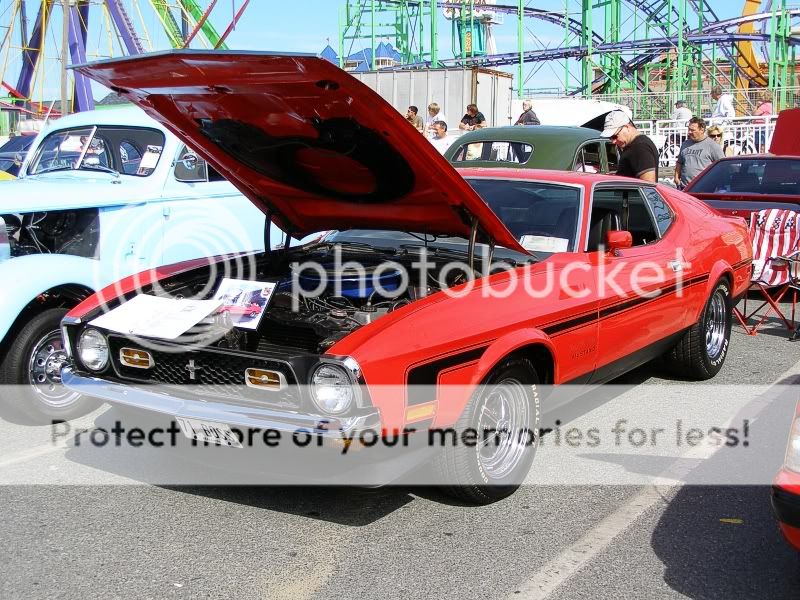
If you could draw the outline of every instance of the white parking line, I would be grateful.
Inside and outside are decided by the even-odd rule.
[[[0,468],[2,468],[30,460],[52,453],[68,449],[67,441],[64,441],[54,444],[41,445],[8,455],[0,460]]]
[[[515,588],[509,599],[541,600],[547,598],[610,545],[613,539],[633,525],[648,509],[660,503],[667,504],[670,496],[678,491],[683,485],[672,483],[677,479],[682,479],[702,462],[709,459],[721,448],[711,446],[694,448],[673,462],[656,482],[644,490],[599,523],[579,540],[567,548]],[[752,415],[757,415],[770,404],[769,394],[764,394],[761,398],[749,404],[748,408],[753,409]],[[800,374],[800,360],[795,365],[782,374],[776,381],[781,382],[789,377]]]

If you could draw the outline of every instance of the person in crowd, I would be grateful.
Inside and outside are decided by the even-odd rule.
[[[762,92],[759,96],[753,116],[764,116],[773,114],[773,108],[772,97],[769,92]],[[766,140],[766,127],[767,119],[755,119],[753,123],[762,126],[757,128],[756,137],[756,142],[758,146],[758,152],[761,153],[765,152]]]
[[[602,136],[610,139],[620,151],[617,175],[641,179],[645,181],[656,182],[658,178],[658,163],[659,157],[657,148],[651,139],[640,132],[633,123],[627,113],[621,110],[615,110],[608,113],[605,119]]]
[[[466,108],[466,112],[459,124],[459,129],[469,131],[485,127],[487,125],[485,116],[478,109],[477,104],[469,104]]]
[[[406,118],[419,132],[423,132],[425,125],[422,117],[418,115],[418,107],[413,105],[412,105],[407,108]]]
[[[684,187],[708,165],[722,158],[724,154],[721,145],[706,135],[706,123],[702,118],[694,117],[689,121],[687,129],[688,138],[681,146],[675,167],[674,180],[675,185],[680,189]]]
[[[719,85],[715,85],[711,91],[711,98],[716,101],[716,104],[711,115],[711,119],[725,119],[734,118],[736,115],[733,103],[733,98],[731,94],[724,94],[721,87]]]
[[[541,125],[540,121],[532,108],[532,102],[529,100],[524,100],[522,104],[523,111],[515,123],[515,125]]]
[[[428,115],[425,120],[425,128],[424,132],[428,137],[432,138],[436,135],[432,127],[435,122],[440,121],[446,122],[447,120],[438,103],[432,102],[427,106]]]
[[[693,116],[692,112],[686,105],[685,100],[678,100],[675,104],[675,109],[671,117],[671,120],[676,121],[688,122]]]
[[[444,154],[453,142],[453,138],[447,135],[447,130],[448,128],[446,122],[442,121],[435,121],[431,126],[434,136],[431,140],[431,142],[436,149],[442,154]]]
[[[724,140],[724,128],[717,125],[713,125],[707,128],[707,134],[710,139],[720,145],[725,156],[732,156],[734,152],[734,148],[732,144],[725,145]]]

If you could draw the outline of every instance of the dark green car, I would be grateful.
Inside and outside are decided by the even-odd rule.
[[[457,138],[446,152],[445,157],[457,167],[498,167],[529,168],[610,173],[616,173],[618,161],[617,147],[608,139],[601,137],[598,130],[581,127],[545,126],[510,126],[482,129],[468,132]]]

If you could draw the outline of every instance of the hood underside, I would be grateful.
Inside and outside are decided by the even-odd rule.
[[[204,157],[280,226],[296,236],[328,229],[389,229],[469,237],[473,222],[477,222],[479,237],[524,253],[523,248],[481,198],[428,141],[380,96],[336,66],[316,56],[251,53],[177,51],[83,65],[78,70],[144,108]]]

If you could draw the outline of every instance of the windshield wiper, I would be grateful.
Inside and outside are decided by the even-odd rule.
[[[120,173],[114,169],[100,164],[84,164],[82,163],[79,167],[79,169],[83,169],[94,170],[102,171],[113,175],[117,178],[120,178]]]
[[[69,170],[73,170],[73,167],[70,165],[58,165],[60,166],[55,166],[40,170],[31,175],[38,175],[46,173],[61,171]]]

